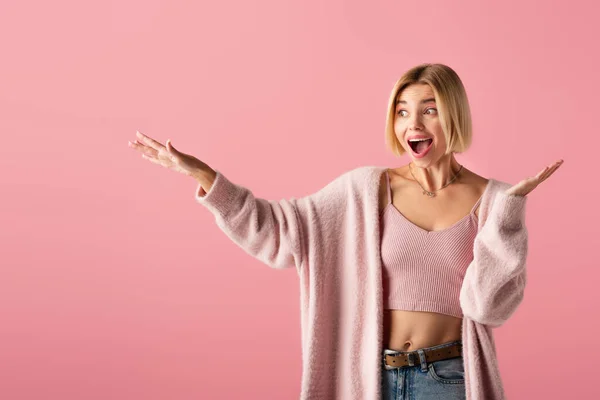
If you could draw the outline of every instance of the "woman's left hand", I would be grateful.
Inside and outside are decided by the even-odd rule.
[[[525,179],[508,189],[505,193],[509,195],[524,196],[531,192],[534,189],[541,183],[554,173],[562,164],[564,160],[559,160],[551,165],[547,166],[534,177],[529,177]]]

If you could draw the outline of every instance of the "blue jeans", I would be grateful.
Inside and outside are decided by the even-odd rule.
[[[462,400],[466,399],[463,358],[462,356],[433,362],[426,362],[423,350],[440,349],[462,342],[459,340],[430,347],[414,350],[420,352],[415,359],[415,366],[405,366],[386,370],[384,360],[382,368],[382,400]],[[407,353],[388,349],[384,349],[382,358],[387,354],[396,354]]]

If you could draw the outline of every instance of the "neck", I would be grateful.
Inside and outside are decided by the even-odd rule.
[[[419,167],[412,163],[409,166],[415,178],[426,190],[433,191],[437,190],[441,188],[453,179],[461,167],[459,163],[456,160],[453,153],[445,155],[435,164],[425,167]]]

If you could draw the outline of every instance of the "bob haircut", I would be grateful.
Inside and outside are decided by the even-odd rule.
[[[428,84],[434,93],[440,121],[446,140],[447,146],[445,154],[465,152],[470,146],[472,141],[472,123],[470,109],[465,89],[459,77],[454,70],[444,64],[421,64],[405,72],[395,85],[389,99],[385,133],[387,147],[397,156],[401,156],[406,152],[398,140],[394,129],[396,114],[396,101],[400,94],[409,84]]]

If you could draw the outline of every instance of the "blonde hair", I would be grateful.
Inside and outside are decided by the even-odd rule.
[[[406,71],[394,86],[389,99],[385,134],[387,147],[397,156],[401,156],[406,152],[397,139],[394,128],[396,113],[396,102],[398,97],[407,86],[413,84],[428,84],[433,90],[435,97],[441,124],[447,143],[446,154],[453,152],[460,153],[465,151],[470,147],[472,140],[472,123],[470,109],[466,92],[461,80],[454,70],[444,64],[421,64]]]

